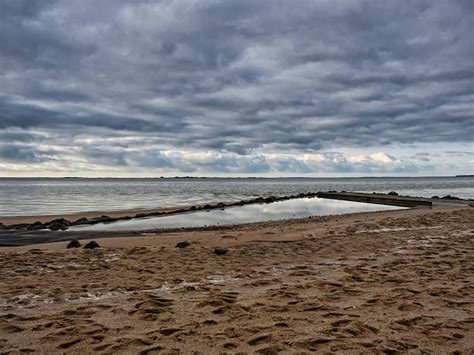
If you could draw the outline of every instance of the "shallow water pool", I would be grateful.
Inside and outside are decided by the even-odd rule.
[[[399,207],[326,199],[314,198],[304,198],[275,202],[267,204],[255,204],[233,207],[228,207],[224,209],[203,210],[172,215],[149,218],[143,218],[91,225],[81,225],[70,227],[69,231],[113,231],[159,229],[164,228],[182,228],[201,227],[215,225],[229,225],[296,218],[303,218],[313,216],[320,216],[361,212],[381,211],[403,209]]]

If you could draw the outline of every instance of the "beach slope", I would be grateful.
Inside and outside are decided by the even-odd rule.
[[[119,353],[247,353],[310,352],[394,353],[410,351],[432,353],[471,353],[474,348],[474,208],[447,209],[449,210],[422,209],[358,214],[281,222],[260,223],[223,230],[181,232],[130,238],[100,239],[101,249],[65,249],[66,242],[0,249],[0,352],[78,353],[99,352],[112,354]],[[227,248],[227,255],[215,255],[212,250],[217,247]],[[191,244],[185,249],[174,248],[177,243],[186,240]]]

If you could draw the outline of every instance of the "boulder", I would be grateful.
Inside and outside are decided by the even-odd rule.
[[[95,241],[91,241],[89,242],[82,248],[87,249],[91,249],[100,248],[100,245]]]
[[[27,230],[38,230],[46,228],[46,226],[44,226],[41,222],[37,221],[38,222],[35,222],[27,226]]]
[[[81,246],[81,244],[78,239],[73,239],[67,244],[66,248],[68,249],[73,248],[80,248]]]
[[[65,225],[67,226],[71,225],[71,222],[70,221],[63,218],[58,218],[60,219],[55,219],[45,224],[47,224],[60,223]]]
[[[63,218],[58,218],[60,219],[55,219],[49,222],[45,223],[45,226],[51,230],[55,231],[60,230],[66,230],[72,223],[69,221]]]
[[[393,196],[398,196],[398,193],[394,191],[390,191],[388,194],[388,195]]]
[[[458,200],[460,200],[460,198],[454,196],[448,195],[445,196],[441,198],[443,199]]]
[[[97,217],[90,220],[91,221],[95,224],[96,223],[108,223],[112,222],[117,221],[117,220],[118,219],[107,216],[103,215],[104,216]],[[137,217],[136,215],[135,217]]]
[[[220,256],[220,255],[224,255],[228,253],[228,249],[223,248],[219,247],[213,250],[213,253]]]
[[[83,217],[84,218],[81,218],[71,223],[74,225],[89,224],[90,222],[87,218]]]
[[[275,196],[270,196],[268,197],[264,200],[268,203],[272,203],[278,200],[279,199]]]
[[[67,230],[68,229],[68,225],[64,224],[60,222],[55,222],[48,225],[48,228],[53,231],[63,230]]]
[[[185,241],[177,243],[175,247],[178,248],[182,249],[187,247],[191,245],[188,241]]]

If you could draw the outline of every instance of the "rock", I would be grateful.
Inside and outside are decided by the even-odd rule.
[[[64,224],[59,222],[55,222],[48,225],[48,228],[53,231],[63,230],[67,230],[68,228],[68,226]]]
[[[86,218],[84,217],[82,218],[81,218],[77,220],[72,223],[73,225],[88,224],[91,222]]]
[[[275,196],[270,196],[268,197],[264,200],[268,203],[272,203],[276,201],[277,201],[277,197]]]
[[[71,224],[71,222],[63,218],[59,218],[61,219],[55,219],[49,222],[45,223],[45,226],[51,230],[55,231],[60,230],[66,230]]]
[[[32,224],[28,225],[26,229],[29,230],[38,230],[46,228],[46,226],[45,226],[40,222],[38,221]]]
[[[445,196],[441,198],[443,199],[458,200],[460,200],[460,198],[454,196],[448,195]]]
[[[390,191],[388,194],[388,195],[393,196],[398,196],[398,193],[394,191]]]
[[[66,248],[80,248],[81,246],[81,244],[78,239],[73,239],[67,244]]]
[[[228,249],[222,248],[220,247],[213,249],[213,253],[217,255],[224,255],[228,253]]]
[[[216,207],[224,207],[227,205],[225,204],[226,203],[220,202],[216,204]]]
[[[193,211],[197,209],[197,207],[193,205],[194,206],[192,206],[188,209]]]
[[[177,243],[175,247],[178,248],[182,249],[187,247],[191,245],[188,241],[185,241]]]
[[[117,220],[118,219],[107,216],[103,215],[104,216],[97,217],[90,220],[91,221],[94,223],[108,223],[112,222],[117,221]]]
[[[67,226],[71,225],[71,222],[70,221],[63,218],[58,218],[60,219],[55,219],[45,224],[47,224],[60,223],[65,225]]]
[[[440,197],[436,195],[431,197],[433,199],[439,199]]]
[[[84,249],[91,249],[100,248],[100,245],[95,241],[91,241],[87,243],[84,247]]]

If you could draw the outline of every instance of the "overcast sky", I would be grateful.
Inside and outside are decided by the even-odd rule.
[[[261,0],[174,0],[156,1],[82,0],[15,0],[0,2],[0,176],[107,176],[234,175],[303,176],[390,175],[446,175],[474,173],[474,0],[425,1]]]

